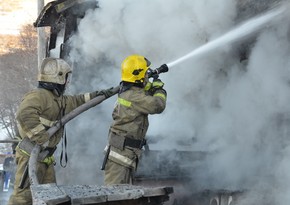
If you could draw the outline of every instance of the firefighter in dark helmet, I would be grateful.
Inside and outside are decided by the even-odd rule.
[[[166,100],[167,94],[163,87],[164,83],[158,78],[154,79],[152,83],[148,80],[148,71],[151,63],[143,56],[137,55],[130,55],[122,62],[121,71],[121,78],[120,89],[117,101],[112,114],[113,122],[109,130],[109,139],[108,144],[105,149],[105,159],[103,164],[103,168],[105,171],[105,176],[104,181],[106,185],[119,184],[132,184],[132,175],[137,168],[138,160],[140,157],[142,149],[146,142],[145,137],[149,124],[148,119],[148,114],[158,114],[163,112],[166,106]]]
[[[32,198],[30,188],[29,179],[27,175],[27,168],[31,150],[36,143],[42,147],[39,156],[43,153],[48,153],[48,154],[39,159],[37,166],[37,175],[40,184],[52,183],[56,182],[54,166],[54,158],[53,154],[64,133],[64,127],[49,138],[47,131],[50,128],[66,114],[93,98],[99,95],[104,95],[107,97],[113,96],[112,88],[95,92],[77,95],[64,95],[64,93],[72,71],[68,63],[62,59],[56,58],[45,58],[42,63],[38,77],[38,87],[25,95],[20,104],[16,114],[17,125],[19,130],[21,141],[16,148],[16,161],[17,167],[15,177],[14,190],[9,200],[9,205],[25,205],[32,204]]]

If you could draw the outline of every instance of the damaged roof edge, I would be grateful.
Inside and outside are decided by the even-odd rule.
[[[45,5],[34,23],[33,22],[34,27],[40,27],[51,26],[56,25],[60,16],[70,15],[74,15],[80,18],[84,18],[85,12],[89,9],[93,9],[98,8],[98,2],[95,0],[60,0],[58,1],[54,1],[50,2]]]

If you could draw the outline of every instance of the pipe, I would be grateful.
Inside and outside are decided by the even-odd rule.
[[[20,140],[0,140],[0,143],[16,143],[20,142]]]

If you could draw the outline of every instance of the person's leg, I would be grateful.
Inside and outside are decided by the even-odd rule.
[[[56,178],[55,174],[54,165],[52,164],[48,166],[47,164],[43,163],[38,163],[38,172],[37,174],[40,185],[41,184],[56,183]]]
[[[17,153],[16,159],[17,169],[15,175],[14,190],[9,200],[8,205],[27,205],[32,204],[32,199],[29,182],[29,178],[27,174],[27,177],[23,184],[23,187],[19,188],[20,183],[27,164],[29,159],[29,158]]]
[[[9,187],[10,180],[11,174],[9,171],[5,171],[4,178],[4,182],[3,191],[8,191]]]
[[[126,167],[116,163],[108,159],[105,169],[105,174],[104,181],[105,185],[122,184],[131,184],[132,180],[131,174],[131,170],[130,169]]]

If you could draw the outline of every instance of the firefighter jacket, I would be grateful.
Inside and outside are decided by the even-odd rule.
[[[141,153],[141,149],[144,144],[145,136],[149,125],[148,118],[148,114],[158,114],[163,112],[166,106],[166,91],[160,88],[150,95],[142,88],[136,86],[132,86],[131,88],[125,91],[118,95],[118,98],[112,114],[113,122],[110,128],[109,135],[109,144],[111,149],[109,155],[109,159],[124,166],[132,168],[136,168],[136,160],[140,157]],[[131,142],[131,143],[126,144],[127,141]],[[140,142],[140,144],[136,143],[134,142]],[[132,143],[133,140],[133,145],[131,146]]]
[[[27,137],[33,142],[41,145],[49,140],[47,147],[55,147],[59,142],[62,136],[63,132],[63,128],[62,128],[52,136],[49,138],[47,131],[50,127],[54,126],[56,122],[60,120],[63,116],[84,103],[97,96],[97,92],[91,93],[82,94],[73,96],[67,95],[57,96],[51,91],[42,88],[38,88],[26,94],[22,100],[16,114],[17,125],[19,130],[20,137],[23,139]]]

